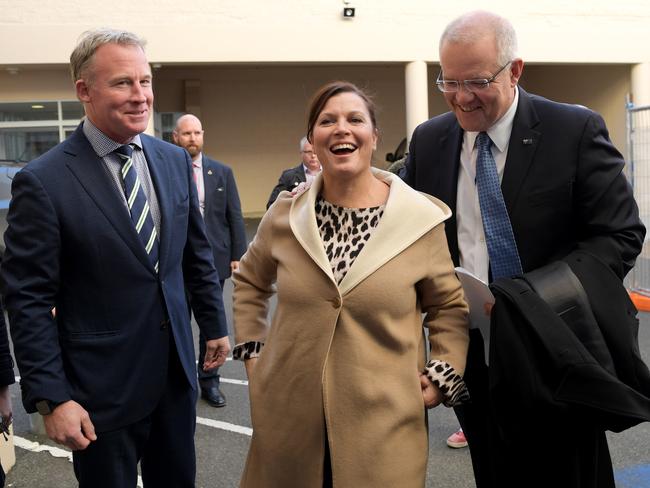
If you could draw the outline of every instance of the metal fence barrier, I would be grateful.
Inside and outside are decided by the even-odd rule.
[[[626,169],[627,176],[633,188],[635,198],[638,204],[641,218],[650,234],[650,105],[636,107],[628,103],[627,112],[627,125],[628,153]],[[629,290],[645,296],[650,296],[650,236],[646,235],[642,251],[637,260],[635,266],[626,279],[626,285]]]

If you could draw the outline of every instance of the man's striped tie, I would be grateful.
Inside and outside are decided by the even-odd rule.
[[[132,153],[134,148],[130,145],[122,145],[114,151],[119,157],[122,164],[121,174],[123,179],[126,198],[132,221],[143,245],[157,273],[158,272],[159,262],[158,236],[150,210],[148,201],[133,163]]]

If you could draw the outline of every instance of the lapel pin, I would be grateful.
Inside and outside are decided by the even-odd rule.
[[[532,145],[534,141],[532,138],[524,138],[522,141],[523,144],[526,145]]]
[[[223,187],[219,187],[218,186],[217,191],[223,191]]]
[[[211,169],[209,169],[207,173],[209,174],[207,175],[212,175],[213,173]]]

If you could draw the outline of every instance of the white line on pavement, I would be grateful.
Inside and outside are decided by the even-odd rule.
[[[67,458],[68,462],[72,462],[72,452],[53,446],[51,446],[30,441],[27,439],[13,435],[14,446],[16,447],[33,452],[46,452],[56,458]],[[137,486],[141,488],[144,486],[141,478],[139,475],[137,481]]]
[[[72,463],[72,452],[58,447],[41,444],[37,442],[33,442],[25,438],[14,435],[14,445],[19,448],[33,452],[49,452],[53,457],[60,458],[66,458]]]
[[[198,425],[199,424],[211,427],[229,431],[249,436],[253,436],[252,435],[253,430],[251,428],[225,422],[216,420],[199,417],[197,417],[196,421]]]
[[[246,386],[248,385],[248,381],[244,380],[240,380],[234,379],[225,378],[221,377],[220,380],[220,382],[228,383],[233,384]]]
[[[249,385],[247,380],[242,380],[226,378],[221,377],[219,381],[226,383],[240,385],[245,386]],[[15,380],[16,382],[20,382],[20,376],[15,376]]]

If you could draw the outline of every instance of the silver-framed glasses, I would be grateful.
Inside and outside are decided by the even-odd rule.
[[[508,66],[513,62],[509,61],[500,68],[500,69],[489,78],[482,78],[462,80],[452,80],[441,78],[442,71],[438,76],[436,83],[437,88],[444,93],[454,93],[459,91],[462,85],[467,91],[474,93],[485,90],[489,87],[491,83],[495,82],[496,77]]]

